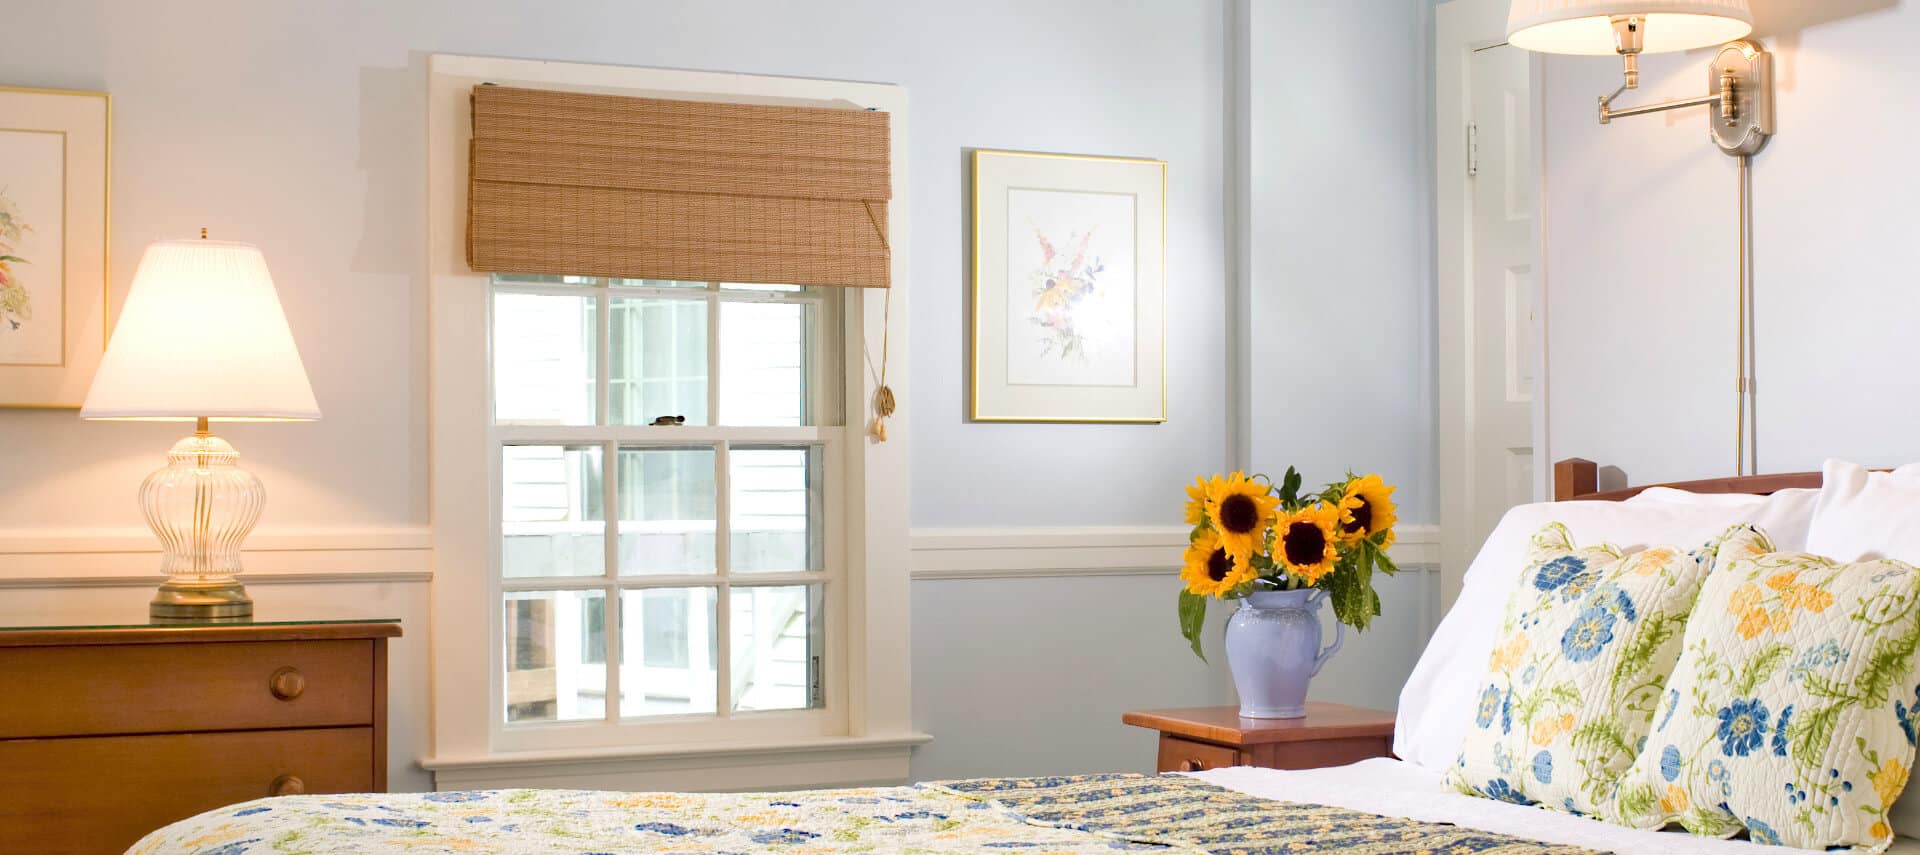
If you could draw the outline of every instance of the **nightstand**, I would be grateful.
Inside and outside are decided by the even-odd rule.
[[[149,831],[206,810],[265,796],[306,793],[378,792],[386,789],[387,743],[386,674],[388,641],[402,632],[397,620],[320,620],[304,614],[277,621],[268,609],[251,622],[163,625],[145,623],[146,603],[136,601],[139,622],[56,627],[0,622],[0,743],[0,827],[8,831],[0,849],[44,855],[105,855],[122,852]]]
[[[1136,711],[1122,715],[1126,724],[1159,731],[1157,772],[1188,772],[1235,766],[1253,766],[1280,769],[1306,769],[1346,765],[1366,759],[1390,756],[1395,714],[1329,703],[1309,702],[1307,716],[1299,719],[1253,719],[1240,717],[1234,706]]]

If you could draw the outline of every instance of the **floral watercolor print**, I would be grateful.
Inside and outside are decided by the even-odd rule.
[[[1017,189],[1008,190],[1007,382],[1022,385],[1131,386],[1136,382],[1136,345],[1135,196],[1124,194]]]
[[[63,357],[64,201],[64,134],[0,130],[0,365],[60,365]]]

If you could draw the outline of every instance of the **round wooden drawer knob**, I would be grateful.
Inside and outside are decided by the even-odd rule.
[[[285,701],[290,701],[302,695],[307,687],[304,675],[297,669],[289,666],[277,669],[269,678],[269,688],[275,698]]]
[[[279,775],[270,784],[268,794],[272,796],[299,795],[307,792],[305,783],[300,777],[289,775]]]
[[[1181,771],[1188,772],[1194,772],[1203,771],[1204,765],[1200,760],[1194,759],[1187,759],[1181,762]]]

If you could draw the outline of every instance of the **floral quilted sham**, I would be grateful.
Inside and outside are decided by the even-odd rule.
[[[1505,855],[1585,855],[1585,851],[1451,826],[1384,817],[1336,808],[1270,801],[1178,776],[1104,775],[976,780],[902,787],[789,793],[701,794],[515,790],[398,795],[298,796],[253,801],[213,811],[157,831],[136,844],[129,855],[257,855],[285,853],[380,855],[384,853],[644,853],[651,855],[726,853],[952,853],[1019,852],[1033,855],[1124,852],[1382,855],[1423,852]]]
[[[1648,731],[1664,685],[1680,654],[1682,630],[1719,546],[1743,526],[1697,548],[1651,548],[1629,554],[1607,544],[1575,547],[1566,526],[1553,522],[1533,535],[1528,564],[1508,604],[1470,727],[1447,781],[1462,792],[1525,805],[1540,805],[1580,814],[1596,814],[1612,800],[1620,776],[1630,767]]]
[[[1920,640],[1920,569],[1887,560],[1844,565],[1813,555],[1774,552],[1750,536],[1726,544],[1740,559],[1721,565],[1706,581],[1684,636],[1684,651],[1669,683],[1646,746],[1623,782],[1610,819],[1648,829],[1675,822],[1698,834],[1729,836],[1744,832],[1757,842],[1811,849],[1842,847],[1874,853],[1888,846],[1893,833],[1886,814],[1906,785],[1913,759],[1920,692],[1913,665]]]

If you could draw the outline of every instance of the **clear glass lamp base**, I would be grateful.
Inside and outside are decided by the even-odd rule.
[[[265,490],[258,478],[238,466],[239,455],[230,444],[202,429],[175,444],[168,454],[168,465],[150,474],[140,487],[141,510],[164,549],[161,570],[169,576],[150,605],[151,618],[192,621],[246,618],[252,616],[252,602],[236,577],[241,572],[240,547],[264,508]]]

